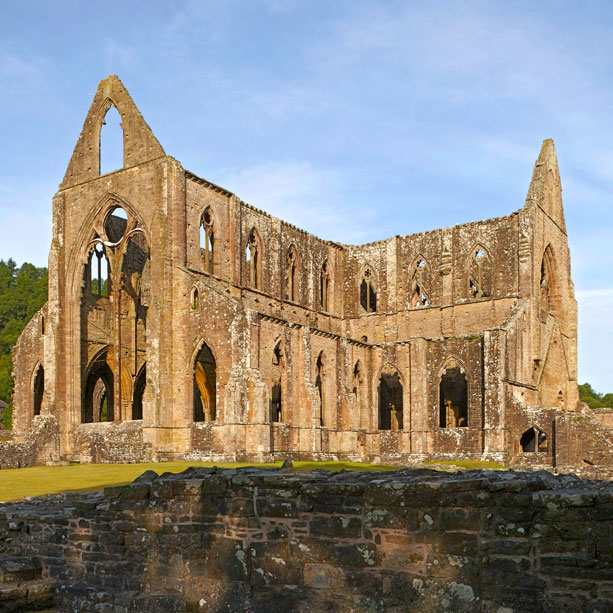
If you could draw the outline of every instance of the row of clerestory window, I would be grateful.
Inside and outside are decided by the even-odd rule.
[[[492,258],[484,247],[478,245],[472,251],[467,272],[468,283],[467,288],[468,299],[476,300],[492,296],[493,278]],[[432,293],[433,276],[431,267],[424,256],[418,256],[411,268],[409,283],[409,308],[416,308],[433,305]],[[247,239],[244,253],[247,272],[247,286],[261,291],[263,286],[262,269],[262,243],[255,226],[250,232]],[[202,215],[200,227],[200,251],[205,271],[212,274],[215,270],[215,240],[214,221],[210,207],[207,207]],[[376,277],[371,266],[367,266],[362,270],[357,297],[361,313],[373,313],[378,311],[378,298]],[[299,254],[293,243],[287,250],[285,279],[287,300],[294,302],[299,301]],[[541,301],[545,309],[551,310],[555,299],[552,295],[553,257],[549,246],[544,253],[541,269]],[[326,312],[330,310],[330,271],[327,257],[321,265],[319,276],[319,307]],[[104,254],[96,251],[98,271],[96,278],[92,275],[92,293],[108,296],[108,289],[102,280],[101,266]],[[96,269],[92,261],[92,272]]]

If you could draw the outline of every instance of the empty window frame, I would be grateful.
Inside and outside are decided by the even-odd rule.
[[[44,397],[44,370],[43,366],[39,364],[38,368],[36,369],[33,384],[33,412],[34,416],[40,415]]]
[[[193,394],[194,398],[193,405],[193,418],[196,422],[216,420],[216,362],[211,350],[204,342],[196,357],[193,372]]]
[[[431,273],[429,265],[424,258],[418,257],[413,266],[410,282],[410,307],[416,307],[429,306],[431,302],[430,294],[431,290]]]
[[[388,368],[382,372],[379,380],[378,393],[379,398],[378,427],[381,430],[399,430],[403,429],[403,388],[398,371],[392,368]]]
[[[254,227],[251,231],[248,238],[246,250],[246,258],[248,273],[249,286],[255,289],[261,289],[261,243],[258,234]]]
[[[315,387],[317,391],[319,403],[319,421],[321,426],[328,425],[325,421],[325,416],[327,407],[325,405],[326,401],[325,396],[325,381],[326,377],[325,368],[325,359],[322,351],[317,358],[315,369]]]
[[[215,257],[214,222],[212,212],[209,206],[207,207],[202,214],[200,226],[200,251],[205,272],[214,274]]]
[[[377,308],[377,299],[376,284],[374,276],[370,267],[366,267],[363,272],[359,290],[359,298],[361,310],[362,312],[369,313],[376,312]]]
[[[478,299],[490,297],[492,293],[492,265],[491,258],[485,248],[478,246],[473,249],[469,263],[468,280],[468,291],[470,299]]]
[[[439,411],[439,427],[444,428],[468,427],[468,382],[463,368],[455,362],[451,362],[444,371],[441,376],[439,387],[439,396],[440,400]]]
[[[293,302],[297,301],[298,294],[297,279],[298,256],[295,247],[291,245],[287,253],[287,299]]]
[[[89,278],[89,291],[91,295],[99,297],[108,297],[110,294],[110,266],[104,246],[100,243],[96,243],[91,251],[88,264]]]
[[[326,258],[323,263],[321,268],[320,275],[320,301],[321,309],[325,312],[329,312],[329,268],[328,259]]]

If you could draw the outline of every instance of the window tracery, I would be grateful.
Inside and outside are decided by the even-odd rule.
[[[374,276],[370,267],[366,267],[363,273],[360,285],[360,306],[362,311],[366,313],[376,312],[377,308],[377,299],[376,284]]]
[[[411,276],[411,284],[410,307],[430,306],[431,302],[430,296],[431,280],[430,268],[425,259],[420,257],[416,261],[413,267],[413,272]]]
[[[473,250],[469,266],[469,297],[472,299],[478,299],[491,296],[492,288],[492,265],[490,256],[483,247],[478,246]]]

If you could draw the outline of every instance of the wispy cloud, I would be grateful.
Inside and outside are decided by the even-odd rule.
[[[353,209],[344,202],[341,193],[345,186],[343,177],[336,173],[315,168],[303,161],[271,162],[233,171],[227,171],[222,177],[224,184],[245,201],[299,227],[326,239],[348,243],[364,241],[369,233],[364,229],[373,223],[372,215],[368,212]]]

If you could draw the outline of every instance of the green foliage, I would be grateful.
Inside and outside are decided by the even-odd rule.
[[[22,330],[30,319],[43,305],[47,299],[48,274],[46,268],[38,268],[31,264],[25,262],[19,269],[13,259],[6,261],[0,260],[0,398],[8,403],[3,420],[5,429],[11,428],[12,404],[12,395],[14,384],[11,373],[12,365],[10,352]]]
[[[589,383],[585,383],[578,386],[579,390],[580,400],[586,403],[589,407],[593,409],[607,407],[613,407],[613,393],[602,394],[595,391]]]

